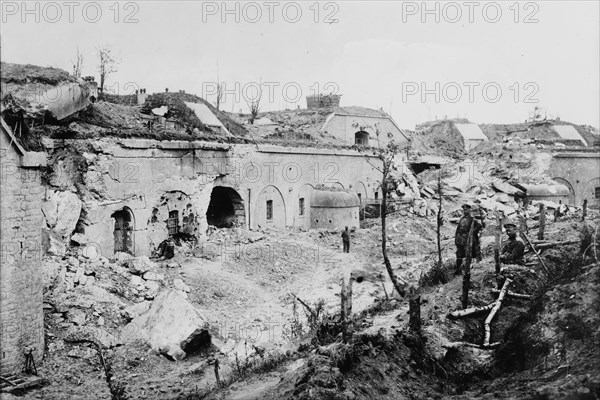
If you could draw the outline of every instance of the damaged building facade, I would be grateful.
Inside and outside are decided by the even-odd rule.
[[[74,225],[72,238],[62,237],[65,242],[72,240],[96,253],[111,258],[120,251],[136,255],[151,255],[164,240],[178,236],[200,240],[207,235],[210,226],[225,228],[237,226],[252,229],[283,228],[287,227],[340,229],[346,226],[358,227],[359,203],[380,198],[378,161],[375,156],[352,150],[317,148],[291,148],[269,145],[233,145],[194,141],[161,141],[134,139],[103,139],[96,142],[97,153],[83,151],[79,157],[72,153],[77,147],[76,141],[46,140],[53,170],[49,178],[56,192],[73,190],[75,181],[81,179],[89,192],[81,196],[81,219]],[[322,203],[323,192],[333,199],[342,196],[345,213],[334,202]],[[76,166],[83,162],[86,166],[79,178]]]

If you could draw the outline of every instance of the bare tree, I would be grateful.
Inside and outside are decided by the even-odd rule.
[[[103,94],[105,82],[108,76],[116,72],[117,72],[117,67],[118,61],[113,54],[111,46],[107,44],[97,48],[99,59],[98,70],[100,75],[100,79],[99,92]]]
[[[220,109],[220,106],[222,102],[223,96],[223,83],[218,82],[217,84],[216,103],[216,108],[219,112]]]
[[[387,198],[391,191],[397,186],[397,182],[393,172],[397,170],[395,163],[396,156],[401,152],[401,148],[399,144],[394,141],[391,133],[387,133],[389,141],[385,147],[381,147],[380,134],[378,125],[374,125],[374,129],[378,140],[379,146],[373,153],[381,162],[381,166],[373,164],[367,156],[366,158],[367,162],[380,172],[382,177],[381,182],[382,197],[380,214],[382,226],[382,240],[381,245],[384,264],[395,289],[401,296],[404,296],[407,282],[396,276],[388,256],[387,249],[387,231],[386,226],[387,204]],[[402,281],[402,286],[399,282]]]
[[[220,104],[221,105],[224,93],[224,84],[220,82],[219,67],[218,60],[217,63],[217,83],[216,104],[216,108],[219,112],[220,108]]]
[[[83,66],[84,58],[82,53],[80,53],[78,46],[76,50],[76,55],[74,59],[72,60],[73,64],[73,75],[78,78],[80,78],[82,74],[82,70]]]
[[[250,118],[249,120],[250,124],[253,124],[259,112],[262,95],[261,83],[259,83],[257,92],[256,97],[246,98],[246,96],[243,96],[249,108],[250,112]]]

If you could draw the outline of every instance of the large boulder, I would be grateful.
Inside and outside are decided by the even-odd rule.
[[[123,265],[128,268],[131,273],[137,275],[142,275],[148,271],[152,269],[156,269],[157,268],[156,264],[152,261],[146,256],[137,257],[126,260]]]
[[[121,332],[121,340],[125,343],[141,339],[147,342],[156,351],[161,353],[174,360],[182,360],[190,353],[210,344],[211,340],[206,319],[185,299],[175,290],[170,289],[160,293],[147,311],[135,317]]]
[[[45,200],[42,204],[42,211],[45,217],[47,225],[50,228],[64,239],[69,238],[73,232],[79,219],[82,208],[82,203],[76,193],[64,191],[55,191],[49,190]]]

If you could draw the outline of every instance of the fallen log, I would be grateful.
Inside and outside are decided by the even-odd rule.
[[[503,300],[508,290],[509,285],[513,281],[508,278],[505,281],[493,308],[488,316],[485,321],[484,328],[485,326],[485,336],[483,346],[489,346],[490,343],[491,331],[490,325],[495,315],[500,308]]]
[[[526,266],[528,265],[524,266],[513,264],[509,265],[507,265],[501,268],[501,274],[514,272],[518,271],[535,273],[535,270],[531,269]]]
[[[509,291],[508,291],[506,295],[513,298],[518,299],[528,300],[532,298],[534,296],[530,295],[517,293]],[[492,292],[495,293],[500,293],[500,290],[496,289],[492,289]]]
[[[496,302],[484,306],[476,307],[472,307],[465,309],[454,311],[449,313],[448,316],[450,318],[460,318],[472,315],[480,312],[487,311],[491,310],[494,306]]]
[[[480,349],[489,350],[493,349],[497,347],[501,344],[500,342],[496,342],[486,345],[480,345],[473,343],[467,342],[461,341],[463,342],[450,342],[441,344],[442,347],[449,349],[454,349],[465,346],[467,347],[471,347]]]
[[[571,245],[580,243],[580,241],[578,240],[573,240],[571,241],[553,242],[547,243],[543,243],[536,245],[537,250],[540,250],[549,248],[557,246]]]

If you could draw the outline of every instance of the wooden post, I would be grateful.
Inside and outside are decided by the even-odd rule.
[[[501,237],[502,232],[502,228],[500,216],[496,207],[494,211],[496,221],[495,236],[494,261],[495,259],[495,272],[497,276],[500,274],[501,265],[500,262]]]
[[[342,334],[343,340],[346,344],[350,339],[352,335],[351,319],[352,311],[352,279],[350,271],[345,271],[341,283],[341,312]]]
[[[442,201],[443,203],[442,193],[441,170],[438,174],[438,179],[437,186],[439,199],[437,215],[437,230],[436,230],[438,254],[438,268],[442,269],[443,263],[442,258],[441,235],[441,226],[443,225],[442,208]]]
[[[470,228],[468,238],[463,270],[464,272],[463,278],[462,293],[461,302],[463,310],[468,307],[468,298],[470,287],[470,268],[472,257],[472,252],[474,232],[475,221],[473,218]]]
[[[540,203],[539,210],[539,223],[538,236],[538,240],[544,240],[544,234],[546,218],[546,212],[545,207],[543,203]]]
[[[214,371],[216,379],[216,382],[218,387],[221,387],[221,383],[219,375],[219,360],[217,359],[215,359]]]
[[[409,298],[409,330],[410,332],[419,336],[421,335],[421,312],[420,314],[421,302],[420,289],[416,288],[411,294]]]

